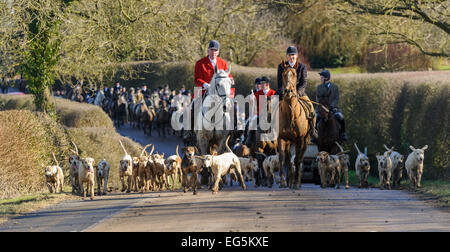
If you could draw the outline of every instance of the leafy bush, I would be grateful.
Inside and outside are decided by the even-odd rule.
[[[67,172],[67,167],[61,160],[68,155],[70,142],[64,130],[61,126],[50,119],[46,114],[33,112],[25,110],[11,110],[7,111],[0,111],[0,137],[2,140],[0,143],[0,157],[2,165],[2,171],[0,174],[0,199],[12,197],[27,193],[46,190],[43,165],[54,165],[51,153],[53,152],[61,165]]]

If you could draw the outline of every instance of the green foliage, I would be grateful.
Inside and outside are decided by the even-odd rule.
[[[374,156],[378,152],[384,152],[383,144],[394,146],[396,151],[400,152],[406,157],[410,153],[409,144],[419,149],[428,144],[429,148],[426,152],[424,166],[424,179],[430,179],[445,178],[450,180],[449,151],[449,125],[450,121],[448,112],[450,108],[449,83],[420,82],[419,84],[412,84],[397,78],[391,79],[387,78],[357,79],[336,78],[334,82],[340,87],[340,103],[346,122],[349,139],[344,145],[346,149],[352,150],[353,161],[357,153],[352,143],[357,142],[360,149],[367,146],[373,175],[377,174],[376,170],[377,164]]]
[[[59,60],[59,52],[61,41],[59,37],[59,26],[60,22],[55,18],[52,12],[46,15],[42,9],[30,7],[27,9],[27,13],[31,18],[26,35],[29,41],[25,54],[24,61],[20,67],[20,72],[27,81],[28,88],[34,96],[34,102],[38,110],[47,113],[55,119],[56,115],[54,105],[49,102],[50,95],[49,90],[54,85],[55,73],[55,69]],[[58,10],[52,10],[53,12]]]

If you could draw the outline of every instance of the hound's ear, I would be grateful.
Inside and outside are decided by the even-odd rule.
[[[376,154],[377,159],[380,155],[380,153],[378,151]]]
[[[421,149],[424,150],[428,149],[428,145],[426,145]]]
[[[411,145],[408,147],[413,151],[415,151],[415,148]]]
[[[187,147],[183,147],[181,150],[182,154],[186,154],[185,153],[187,149]]]
[[[195,154],[199,155],[198,154],[200,153],[197,148],[197,147],[194,146],[195,151]]]

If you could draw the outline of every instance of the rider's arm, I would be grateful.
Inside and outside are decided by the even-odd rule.
[[[194,79],[194,83],[196,87],[203,87],[203,86],[205,83],[208,84],[204,79],[204,77],[202,69],[202,65],[200,61],[198,61],[195,66]]]
[[[303,64],[302,63],[297,72],[298,76],[297,90],[302,89],[306,89],[307,81],[307,69],[306,65]]]

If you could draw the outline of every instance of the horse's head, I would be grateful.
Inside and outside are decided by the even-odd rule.
[[[229,97],[231,93],[232,80],[229,76],[230,71],[230,67],[228,70],[217,70],[212,78],[208,92],[211,95],[217,95],[221,97]]]
[[[328,97],[319,97],[319,98],[318,102],[328,109],[330,111],[326,111],[322,106],[319,106],[319,113],[320,117],[324,119],[326,122],[329,118],[329,116],[331,112],[329,109],[330,109],[330,105],[329,102]]]
[[[285,92],[283,92],[285,96],[291,96],[292,94],[296,94],[297,74],[295,69],[291,67],[286,63],[284,62],[282,63],[283,67],[282,82],[283,86],[282,87],[284,91]]]

